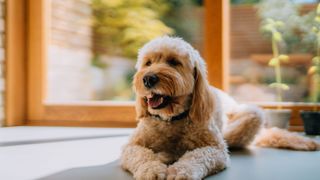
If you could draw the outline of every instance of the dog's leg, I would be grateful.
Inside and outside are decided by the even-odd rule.
[[[151,180],[155,179],[160,180],[166,179],[166,177],[167,165],[164,164],[159,160],[157,155],[151,150],[141,146],[137,145],[129,145],[124,148],[124,149],[122,153],[121,160],[121,164],[123,168],[124,169],[130,171],[133,175],[135,179],[140,180]]]
[[[320,143],[316,141],[302,136],[296,133],[290,132],[286,130],[273,127],[275,128],[263,129],[263,130],[257,137],[254,142],[255,145],[263,147],[267,147],[280,148],[296,150],[308,151],[312,151],[319,150],[320,148]]]
[[[258,108],[254,106],[240,105],[235,110],[228,114],[229,118],[227,125],[223,132],[225,140],[226,140],[229,147],[234,148],[242,148],[248,145],[254,141],[253,145],[264,147],[283,148],[288,149],[299,150],[312,151],[320,149],[320,144],[317,142],[311,139],[303,137],[301,135],[277,128],[264,129],[261,133],[258,132],[262,129],[263,119],[264,119],[262,111]]]
[[[220,149],[210,146],[199,148],[192,151],[186,152],[178,161],[171,165],[168,169],[168,175],[167,179],[169,180],[184,179],[188,180],[190,179],[195,180],[199,180],[211,174],[213,174],[225,169],[229,160],[229,156],[226,149]]]
[[[226,126],[224,130],[223,131],[224,138],[227,142],[228,146],[232,148],[242,148],[250,144],[254,139],[257,133],[258,133],[262,126],[263,122],[263,113],[261,109],[255,106],[245,105],[238,105],[232,112],[228,113],[228,118],[229,118]]]

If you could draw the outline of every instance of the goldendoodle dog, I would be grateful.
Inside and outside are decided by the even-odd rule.
[[[200,179],[225,169],[229,160],[228,147],[242,148],[252,143],[257,145],[269,147],[286,148],[297,150],[315,150],[319,147],[316,142],[293,133],[275,128],[271,129],[265,129],[259,133],[264,121],[262,110],[255,106],[239,104],[226,94],[208,84],[206,70],[206,64],[197,51],[189,44],[180,38],[164,36],[153,40],[148,43],[139,51],[138,60],[136,65],[137,71],[134,77],[133,85],[137,96],[136,103],[136,112],[139,123],[129,142],[123,149],[121,160],[122,167],[132,173],[135,179],[144,179],[148,180],[159,179]]]

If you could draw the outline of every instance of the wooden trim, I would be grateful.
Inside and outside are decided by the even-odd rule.
[[[76,121],[80,122],[87,121],[108,121],[112,122],[116,121],[123,122],[134,122],[135,112],[134,106],[127,105],[111,106],[106,106],[86,105],[46,105],[44,111],[46,115],[43,120],[68,121]]]
[[[313,55],[311,54],[303,53],[305,54],[300,53],[297,53],[293,54],[288,54],[290,61],[282,63],[282,66],[290,66],[305,65],[309,66],[311,63],[310,59],[312,59]],[[270,52],[270,54],[252,54],[249,59],[264,66],[268,66],[269,60],[270,62],[270,58],[271,60],[273,56]]]
[[[289,128],[289,132],[290,131],[303,132],[304,131],[304,127],[302,126],[291,126],[290,124]]]
[[[49,17],[50,13],[48,12],[50,9],[49,5],[49,1],[45,0],[28,0],[28,11],[28,120],[44,120],[44,108],[43,101],[45,97],[46,64],[47,52],[47,37],[48,31]]]
[[[137,123],[137,122],[134,121],[130,122],[112,121],[98,121],[100,122],[94,121],[84,121],[80,122],[74,121],[54,121],[42,120],[40,121],[27,121],[29,122],[25,125],[32,126],[55,126],[74,127],[103,127],[122,128],[131,128],[136,127]]]
[[[25,50],[26,48],[25,44],[26,36],[26,20],[25,1],[15,0],[7,0],[6,3],[6,29],[5,31],[6,35],[5,48],[6,52],[5,71],[6,84],[5,91],[5,114],[6,118],[5,122],[5,126],[14,126],[21,125],[25,124],[27,114],[26,109],[26,54]]]
[[[107,105],[104,103],[98,103],[72,104],[71,103],[67,104],[45,105],[44,110],[45,115],[43,120],[32,120],[28,121],[28,125],[39,125],[62,126],[88,126],[92,127],[96,126],[101,127],[134,127],[136,126],[134,105],[132,103],[113,105]]]
[[[229,76],[229,61],[230,57],[229,44],[229,35],[230,37],[229,28],[229,1],[219,0],[204,0],[205,10],[205,40],[204,53],[208,68],[208,79],[211,84],[218,88],[226,91],[228,90],[229,82],[228,78]]]

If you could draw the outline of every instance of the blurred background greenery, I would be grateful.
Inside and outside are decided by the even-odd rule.
[[[201,28],[197,27],[198,22],[188,19],[188,23],[183,15],[191,8],[197,5],[201,5],[201,1],[189,0],[126,0],[93,0],[92,3],[93,16],[94,42],[96,52],[105,52],[109,54],[125,56],[134,59],[137,55],[138,50],[143,44],[156,37],[166,34],[180,36],[190,41],[192,40],[190,34],[194,31]]]
[[[201,0],[113,0],[92,0],[91,6],[93,13],[92,19],[93,29],[93,49],[94,55],[92,59],[92,65],[102,70],[110,68],[110,64],[103,55],[122,57],[125,60],[135,60],[139,49],[147,42],[159,36],[168,35],[178,36],[183,38],[198,48],[202,49],[202,29],[203,31],[202,17],[203,9]],[[122,80],[114,84],[112,88],[98,97],[98,99],[112,99],[114,100],[135,99],[130,87],[134,70],[132,66],[123,76]]]

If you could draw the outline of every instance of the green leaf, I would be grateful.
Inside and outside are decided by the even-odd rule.
[[[277,58],[273,58],[269,61],[268,65],[271,66],[275,66],[279,63],[279,59]]]
[[[281,33],[280,33],[277,31],[276,30],[273,34],[273,37],[275,41],[280,42],[282,39]]]
[[[267,18],[266,21],[268,24],[274,24],[276,22],[271,18]]]
[[[270,86],[268,87],[274,88],[278,88],[279,87],[279,83],[272,83],[268,85]]]
[[[314,64],[320,64],[320,57],[318,56],[317,56],[313,58],[312,61]]]
[[[308,74],[314,74],[317,70],[318,68],[315,66],[311,66],[308,71]]]
[[[262,29],[265,31],[267,31],[272,32],[274,28],[273,27],[271,24],[267,24],[265,25],[264,25]]]
[[[272,83],[268,85],[270,86],[269,87],[273,88],[277,87],[277,83]]]
[[[275,24],[278,28],[279,26],[279,28],[284,26],[284,23],[281,21],[276,21]]]
[[[281,54],[281,56],[280,54],[278,58],[280,59],[280,61],[287,62],[289,61],[289,56],[287,55]]]
[[[316,13],[318,14],[316,15],[320,15],[320,2],[317,7]]]
[[[318,28],[314,26],[312,28],[312,32],[317,33],[318,32]]]
[[[281,89],[285,90],[289,90],[289,86],[285,84],[282,84],[280,85]]]
[[[273,83],[269,85],[269,87],[274,88],[279,88],[283,90],[289,90],[289,86],[285,84],[281,83]]]
[[[319,23],[320,23],[320,16],[316,16],[314,20]]]

